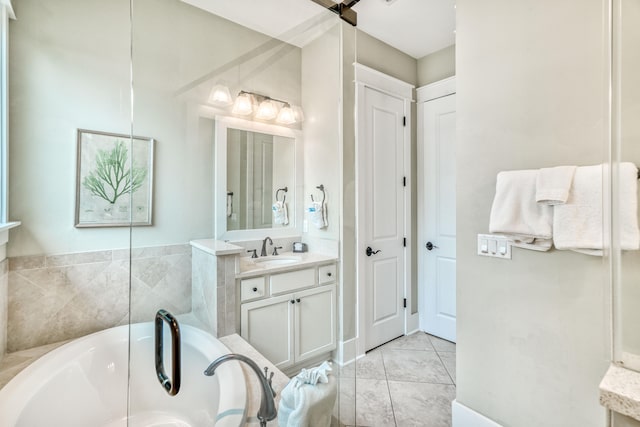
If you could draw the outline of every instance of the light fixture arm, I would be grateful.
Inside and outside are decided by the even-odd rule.
[[[248,94],[254,96],[257,100],[259,102],[266,100],[275,101],[290,107],[290,103],[286,101],[281,100],[264,95],[253,92],[242,90],[238,93],[238,97],[239,96],[243,94]]]

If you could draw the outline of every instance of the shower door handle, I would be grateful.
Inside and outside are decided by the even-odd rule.
[[[160,309],[156,314],[155,319],[155,365],[157,377],[160,383],[169,395],[174,396],[179,392],[181,383],[181,341],[179,324],[173,315],[164,309]],[[172,379],[166,375],[164,368],[163,339],[163,328],[164,322],[168,322],[171,332]]]

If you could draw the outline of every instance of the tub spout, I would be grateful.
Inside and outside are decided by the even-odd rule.
[[[211,363],[204,372],[205,375],[210,376],[214,375],[217,368],[225,362],[232,360],[237,360],[245,363],[254,371],[259,378],[262,390],[262,394],[260,408],[257,415],[261,426],[266,426],[266,423],[276,418],[277,412],[274,399],[275,393],[271,385],[273,375],[273,371],[268,379],[267,376],[267,368],[265,368],[264,374],[253,360],[245,356],[238,354],[227,354],[220,357]]]

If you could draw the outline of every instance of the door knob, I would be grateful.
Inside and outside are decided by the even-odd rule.
[[[380,250],[374,251],[370,246],[366,248],[366,254],[367,256],[371,256],[376,254],[382,251]]]
[[[439,248],[436,246],[432,244],[434,243],[430,242],[427,242],[426,245],[426,249],[430,251],[435,248]]]

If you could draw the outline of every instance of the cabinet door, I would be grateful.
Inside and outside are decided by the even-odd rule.
[[[293,317],[294,301],[291,295],[272,298],[241,305],[241,336],[261,353],[279,369],[293,364]]]
[[[294,330],[295,336],[295,359],[296,363],[332,350],[336,349],[336,304],[335,285],[331,285],[296,293]]]

